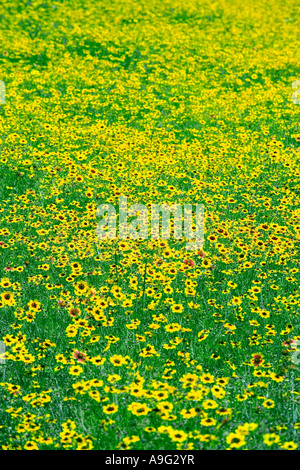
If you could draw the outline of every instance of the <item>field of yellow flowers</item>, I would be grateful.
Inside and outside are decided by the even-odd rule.
[[[2,348],[0,371],[0,446],[1,450],[46,449],[196,449],[297,449],[299,445],[300,358],[299,349],[300,146],[299,102],[293,83],[300,79],[299,50],[299,1],[252,0],[140,0],[2,0],[0,6],[0,79],[6,87],[5,103],[0,104],[1,193],[0,224],[0,337]],[[120,194],[128,197],[128,204],[203,204],[205,209],[205,239],[202,251],[187,251],[182,242],[174,239],[98,240],[96,209],[105,202],[117,206]]]

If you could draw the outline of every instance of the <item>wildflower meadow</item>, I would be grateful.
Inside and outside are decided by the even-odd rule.
[[[276,0],[1,0],[0,5],[0,368],[0,450],[299,450],[300,411],[300,289],[300,124],[299,1]],[[180,229],[170,209],[170,234],[164,237],[158,225],[163,213],[158,213],[153,231],[153,205],[179,209],[190,208],[189,232]],[[196,207],[203,208],[201,237],[187,247],[197,230]],[[126,200],[126,220],[118,202]],[[104,218],[109,207],[111,218]]]

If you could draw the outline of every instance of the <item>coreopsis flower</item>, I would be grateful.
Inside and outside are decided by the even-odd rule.
[[[76,350],[73,355],[74,358],[77,359],[78,362],[83,363],[85,362],[86,358],[86,354],[77,350]]]

